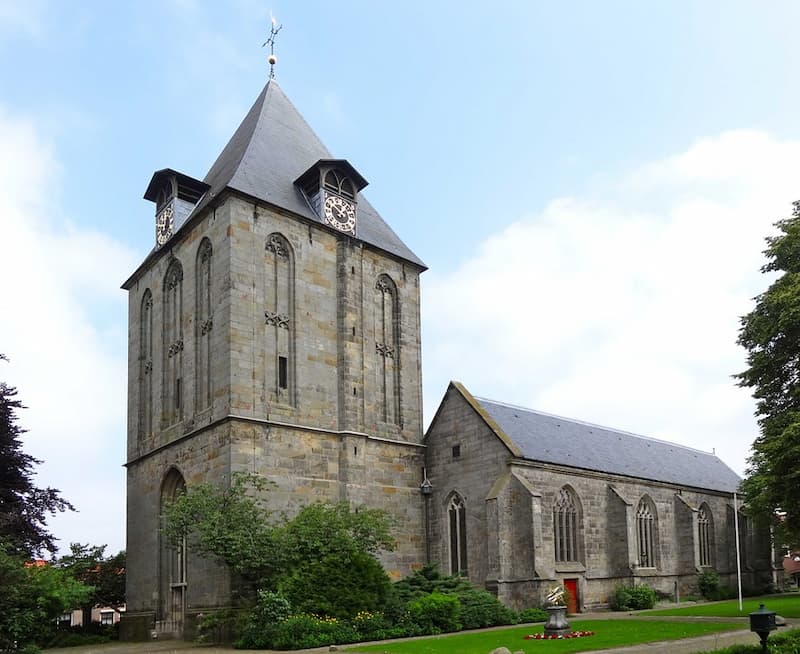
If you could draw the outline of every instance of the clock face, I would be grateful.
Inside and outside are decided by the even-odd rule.
[[[169,204],[160,211],[156,217],[156,235],[157,245],[161,246],[171,237],[173,230],[173,208],[171,204]]]
[[[355,229],[356,219],[355,205],[342,197],[331,195],[325,198],[323,207],[324,215],[327,222],[336,229],[340,231],[353,233]]]

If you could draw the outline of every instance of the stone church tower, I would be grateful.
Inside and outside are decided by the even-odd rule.
[[[187,485],[208,481],[225,484],[236,471],[257,472],[277,484],[268,495],[274,509],[292,512],[305,503],[345,501],[385,508],[398,520],[398,548],[382,561],[391,575],[400,576],[424,560],[423,469],[419,274],[426,269],[359,192],[368,183],[347,160],[334,159],[274,81],[270,80],[202,182],[172,169],[156,171],[144,195],[155,204],[155,247],[122,287],[129,292],[129,340],[127,474],[127,610],[122,633],[127,639],[148,638],[152,631],[181,634],[199,612],[229,604],[232,590],[226,574],[218,566],[166,545],[159,530],[162,505]]]

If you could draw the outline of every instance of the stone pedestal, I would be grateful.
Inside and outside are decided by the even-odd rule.
[[[545,625],[544,630],[545,635],[549,636],[556,635],[563,635],[569,633],[571,629],[566,617],[567,606],[560,605],[560,606],[545,607],[548,613],[548,619]]]

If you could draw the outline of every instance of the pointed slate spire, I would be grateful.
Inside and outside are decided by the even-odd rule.
[[[293,182],[320,159],[334,159],[330,153],[280,88],[275,80],[270,79],[246,116],[203,180],[211,188],[194,212],[199,211],[226,188],[232,189],[283,208],[315,222],[321,222],[318,216],[312,211],[303,195]],[[424,264],[400,239],[363,196],[359,198],[359,221],[356,238],[424,268]]]

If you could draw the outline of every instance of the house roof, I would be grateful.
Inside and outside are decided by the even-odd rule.
[[[321,219],[309,206],[303,195],[294,182],[317,161],[334,159],[330,153],[275,81],[270,79],[228,143],[210,169],[203,181],[211,187],[195,208],[191,215],[197,214],[227,187],[288,210],[311,221],[322,223]],[[359,193],[356,238],[387,252],[424,268],[424,264],[401,240],[363,196]]]
[[[470,395],[462,385],[455,382],[451,385],[458,389],[515,456],[530,460],[711,490],[730,492],[737,491],[741,478],[715,455],[688,447],[651,438]]]

